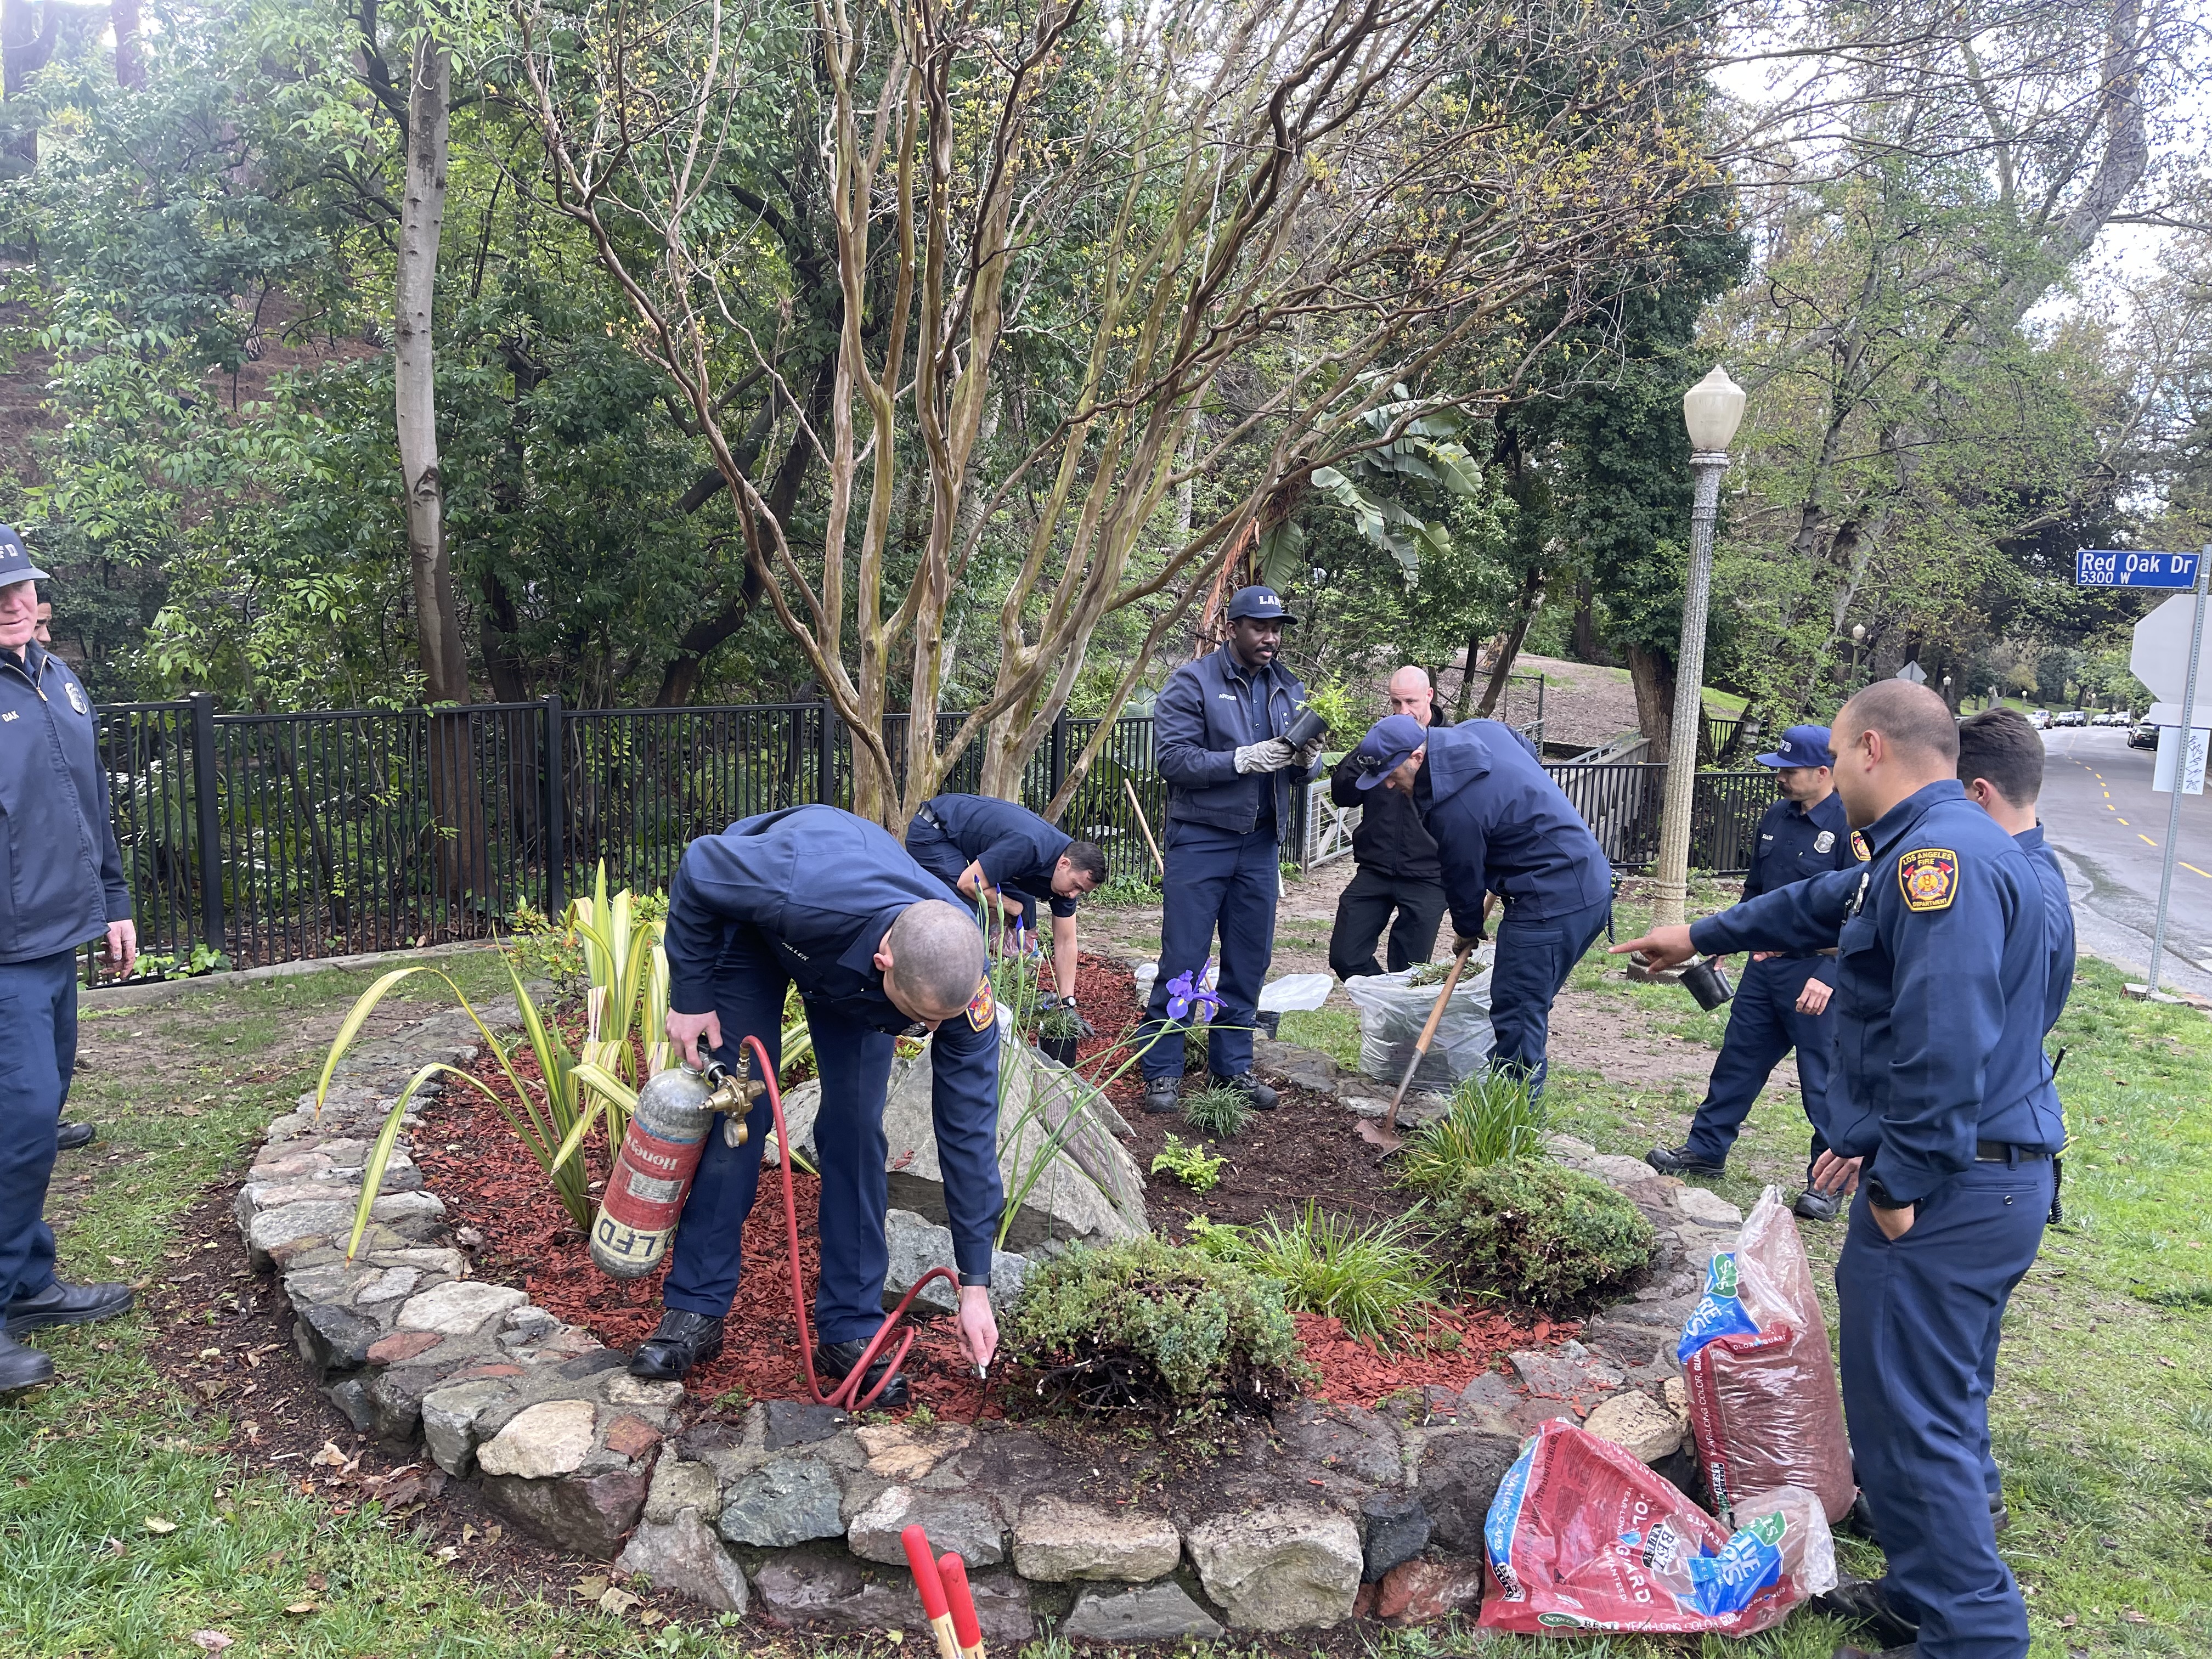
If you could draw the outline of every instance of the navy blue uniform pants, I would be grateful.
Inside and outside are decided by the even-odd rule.
[[[882,1294],[886,1273],[887,1142],[881,1125],[896,1038],[826,1008],[808,1004],[806,1012],[823,1095],[814,1134],[822,1181],[818,1223],[822,1267],[813,1312],[817,1337],[826,1344],[866,1339],[883,1323]],[[680,1219],[664,1291],[664,1307],[716,1317],[726,1315],[739,1281],[743,1226],[757,1197],[764,1141],[774,1123],[765,1096],[749,1110],[746,1144],[733,1149],[725,1143],[722,1117],[717,1115]],[[714,1001],[724,1042],[715,1054],[732,1069],[744,1069],[743,1037],[757,1035],[780,1067],[781,1019],[788,980],[766,940],[757,935],[741,939],[725,957],[715,979]]]
[[[1833,1003],[1818,1017],[1796,1011],[1796,998],[1826,959],[1771,957],[1764,961],[1747,961],[1731,1005],[1723,1044],[1688,1133],[1687,1148],[1695,1156],[1714,1164],[1723,1164],[1741,1127],[1776,1066],[1795,1048],[1802,1104],[1813,1127],[1807,1170],[1828,1147],[1819,1126],[1828,1118],[1825,1109],[1836,1016]]]
[[[1857,1474],[1889,1565],[1882,1588],[1899,1609],[1917,1619],[1919,1659],[2022,1659],[2029,1649],[2024,1601],[1997,1550],[1984,1477],[1988,1438],[1988,1386],[2003,1305],[2039,1249],[2051,1195],[2051,1164],[2048,1158],[2017,1163],[1978,1162],[1940,1187],[1918,1206],[1913,1228],[1893,1242],[1874,1222],[1863,1185],[1852,1207],[1845,1249],[1837,1265],[1842,1390]]]
[[[1496,1069],[1516,1068],[1529,1075],[1532,1094],[1540,1094],[1546,1076],[1549,1012],[1556,995],[1583,955],[1608,924],[1610,898],[1583,908],[1541,920],[1522,919],[1509,902],[1498,927],[1492,984],[1492,1065]]]
[[[54,1279],[55,1246],[42,1212],[57,1149],[58,1127],[73,1069],[76,1040],[76,953],[66,950],[44,958],[0,965],[0,1304],[46,1290]]]
[[[1208,1068],[1217,1077],[1231,1078],[1250,1072],[1257,1000],[1270,963],[1279,881],[1279,842],[1273,827],[1246,835],[1170,819],[1164,843],[1163,939],[1158,969],[1139,1042],[1158,1038],[1145,1051],[1141,1067],[1146,1079],[1181,1076],[1184,1063],[1182,1034],[1165,1027],[1170,981],[1203,968],[1219,934],[1218,991],[1223,1001],[1208,1037]]]

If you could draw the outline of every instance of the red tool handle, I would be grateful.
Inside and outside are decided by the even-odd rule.
[[[957,1640],[963,1654],[981,1651],[982,1637],[963,1559],[957,1553],[947,1553],[937,1563],[950,1606]]]
[[[927,1616],[933,1621],[948,1613],[948,1593],[923,1527],[911,1524],[902,1530],[901,1540]]]

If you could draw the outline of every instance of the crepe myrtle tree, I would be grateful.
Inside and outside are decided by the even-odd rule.
[[[750,575],[854,735],[855,811],[896,826],[938,789],[950,760],[981,737],[983,790],[1010,796],[1077,682],[1093,631],[1119,611],[1139,623],[1106,712],[1109,718],[1224,566],[1363,451],[1394,443],[1439,407],[1486,408],[1518,390],[1542,347],[1529,301],[1617,258],[1710,174],[1687,131],[1695,81],[1692,47],[1626,3],[1448,4],[1436,0],[1171,0],[1146,7],[925,0],[628,0],[621,5],[517,0],[517,70],[546,146],[543,191],[585,230],[632,314],[628,343],[665,372],[737,504]],[[997,651],[987,694],[941,741],[937,715],[954,595],[994,617]],[[802,179],[826,202],[828,307],[813,307],[779,229]],[[755,391],[811,459],[819,489],[781,498],[749,458],[767,453],[740,400]],[[911,711],[902,757],[885,746],[883,716],[902,684]],[[832,344],[807,339],[799,315],[827,316]],[[1110,727],[1071,767],[1072,791]]]

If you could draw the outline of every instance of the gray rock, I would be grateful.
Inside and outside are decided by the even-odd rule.
[[[1001,1099],[998,1124],[1000,1175],[1010,1194],[1026,1184],[1024,1168],[1051,1140],[1060,1147],[1017,1210],[1007,1241],[1021,1251],[1042,1240],[1079,1240],[1097,1244],[1148,1232],[1142,1171],[1101,1121],[1085,1110],[1071,1074],[1047,1064],[1024,1042],[1007,1040],[1000,1046]],[[931,1066],[926,1054],[894,1070],[884,1118],[890,1203],[935,1223],[947,1219],[935,1136]]]
[[[365,1310],[381,1304],[398,1301],[413,1294],[423,1276],[418,1270],[408,1267],[392,1267],[374,1273],[355,1291],[352,1300],[356,1308]]]
[[[1486,1373],[1473,1379],[1459,1394],[1455,1403],[1457,1426],[1503,1436],[1513,1436],[1518,1432],[1517,1411],[1525,1402],[1526,1395],[1515,1390],[1504,1378],[1494,1373]]]
[[[1483,1547],[1482,1528],[1498,1485],[1518,1455],[1520,1437],[1463,1429],[1430,1431],[1425,1439],[1417,1487],[1431,1521],[1432,1542],[1453,1553],[1478,1553]]]
[[[1553,1157],[1564,1162],[1587,1162],[1594,1159],[1599,1155],[1595,1147],[1589,1143],[1562,1134],[1552,1134],[1547,1140],[1547,1147]]]
[[[867,1633],[898,1627],[922,1633],[928,1628],[909,1576],[902,1571],[879,1579],[853,1559],[793,1552],[771,1560],[755,1576],[754,1587],[761,1611],[776,1624],[804,1623]],[[1036,1635],[1027,1584],[1009,1576],[994,1573],[971,1577],[970,1586],[986,1644],[1014,1651]]]
[[[1623,1448],[1648,1465],[1657,1463],[1680,1449],[1684,1429],[1674,1413],[1640,1392],[1630,1391],[1608,1399],[1590,1411],[1583,1425],[1589,1433]]]
[[[568,1400],[541,1402],[519,1413],[477,1450],[477,1462],[485,1474],[539,1480],[568,1474],[578,1469],[592,1449],[598,1408],[589,1401]]]
[[[375,1410],[370,1397],[369,1378],[354,1375],[325,1387],[321,1391],[346,1418],[356,1431],[367,1433],[375,1424]]]
[[[890,1261],[882,1301],[889,1311],[933,1267],[957,1268],[951,1231],[908,1211],[894,1208],[886,1212],[886,1230]],[[993,1249],[991,1301],[1002,1310],[1018,1296],[1028,1267],[1027,1257]],[[915,1300],[915,1308],[947,1313],[957,1310],[957,1286],[940,1279],[932,1281]]]
[[[358,1370],[366,1362],[368,1348],[384,1333],[380,1325],[333,1304],[311,1303],[295,1306],[295,1343],[303,1359],[325,1371]]]
[[[293,1204],[256,1215],[246,1231],[250,1261],[256,1269],[266,1270],[273,1265],[272,1252],[306,1239],[338,1237],[341,1241],[350,1231],[356,1206],[350,1203],[326,1201]]]
[[[807,1079],[781,1097],[785,1124],[803,1160],[818,1166],[818,1158],[814,1143],[814,1129],[820,1106],[821,1085],[817,1079]],[[763,1164],[769,1169],[780,1167],[781,1157],[773,1128],[763,1143]]]
[[[1580,1396],[1593,1400],[1603,1390],[1618,1388],[1626,1378],[1620,1366],[1593,1353],[1578,1342],[1570,1340],[1550,1351],[1519,1351],[1508,1357],[1516,1376],[1531,1395],[1561,1401],[1571,1401]]]
[[[1176,1583],[1170,1580],[1127,1589],[1084,1589],[1060,1630],[1070,1638],[1115,1644],[1172,1641],[1186,1637],[1212,1638],[1221,1634],[1223,1627]]]
[[[1040,1494],[1024,1504],[1013,1533],[1012,1557],[1016,1571],[1025,1579],[1039,1582],[1102,1581],[1139,1583],[1163,1577],[1174,1571],[1181,1558],[1181,1535],[1172,1522],[1162,1517],[1131,1515],[1072,1502],[1054,1496]]]
[[[536,1479],[509,1475],[489,1475],[482,1485],[486,1499],[538,1535],[570,1552],[600,1560],[611,1560],[626,1534],[638,1523],[648,1487],[645,1475],[634,1472],[614,1472],[597,1475]]]
[[[1674,1203],[1686,1215],[1707,1226],[1740,1226],[1743,1218],[1740,1207],[1705,1188],[1686,1185],[1674,1194]]]
[[[459,1382],[433,1390],[423,1397],[421,1408],[422,1434],[433,1461],[448,1474],[459,1477],[468,1475],[474,1467],[481,1421],[489,1409],[507,1402],[514,1392],[507,1380],[488,1378]]]
[[[528,1300],[520,1290],[474,1281],[453,1281],[416,1294],[400,1307],[396,1322],[398,1329],[428,1331],[448,1336],[470,1336]]]
[[[1383,1417],[1359,1407],[1306,1401],[1276,1420],[1277,1432],[1286,1451],[1294,1457],[1352,1477],[1369,1485],[1388,1486],[1401,1484],[1405,1477],[1402,1450],[1395,1430]]]
[[[815,1458],[779,1457],[743,1475],[729,1487],[717,1525],[721,1536],[731,1542],[767,1547],[786,1547],[814,1540],[843,1535],[840,1488],[834,1468]]]
[[[685,1394],[681,1382],[653,1380],[632,1376],[625,1373],[608,1378],[598,1390],[600,1398],[611,1405],[658,1412],[672,1411],[682,1403]],[[586,1375],[595,1376],[613,1367],[598,1363],[599,1354],[611,1355],[617,1363],[624,1359],[618,1351],[603,1348],[593,1354],[579,1357],[593,1366]],[[563,1376],[571,1374],[564,1365]]]
[[[695,1510],[686,1508],[668,1522],[644,1521],[615,1562],[617,1574],[644,1576],[659,1589],[679,1595],[715,1611],[743,1614],[747,1609],[749,1596],[745,1577]]]
[[[1364,1556],[1363,1583],[1377,1583],[1389,1570],[1415,1557],[1428,1546],[1432,1526],[1419,1498],[1409,1493],[1375,1492],[1362,1502],[1360,1522]]]
[[[814,1403],[787,1401],[769,1401],[760,1408],[763,1424],[763,1446],[766,1450],[775,1451],[818,1443],[836,1435],[848,1422],[848,1415],[836,1408]]]
[[[1635,1185],[1653,1179],[1656,1173],[1652,1167],[1638,1158],[1607,1154],[1595,1154],[1583,1161],[1588,1171],[1617,1188]]]
[[[654,1468],[644,1515],[648,1522],[667,1523],[686,1509],[696,1510],[706,1516],[720,1513],[720,1482],[712,1466],[678,1455],[663,1455]]]
[[[860,1558],[896,1566],[907,1561],[899,1534],[909,1524],[924,1527],[937,1553],[957,1553],[971,1569],[1005,1561],[1006,1525],[995,1505],[988,1499],[955,1492],[927,1492],[901,1484],[888,1487],[853,1517],[847,1533],[848,1547]]]
[[[1348,1516],[1285,1504],[1209,1519],[1190,1531],[1188,1552],[1208,1596],[1225,1612],[1231,1626],[1273,1632],[1336,1624],[1351,1615],[1361,1579],[1363,1559],[1358,1531]]]

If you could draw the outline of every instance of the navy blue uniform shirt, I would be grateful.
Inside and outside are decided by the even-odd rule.
[[[1857,867],[1859,862],[1840,797],[1832,791],[1809,811],[1785,798],[1772,804],[1762,817],[1742,895],[1747,900],[1814,876]],[[1832,986],[1835,969],[1832,958],[1824,957],[1814,976]],[[1789,952],[1802,957],[1813,952]]]
[[[1287,835],[1291,820],[1291,789],[1313,775],[1294,765],[1271,774],[1237,774],[1234,750],[1285,734],[1305,696],[1304,684],[1277,662],[1256,670],[1246,668],[1226,644],[1172,672],[1155,702],[1153,727],[1157,769],[1169,786],[1169,817],[1249,836],[1272,820],[1280,836]]]
[[[1430,728],[1420,778],[1427,784],[1423,821],[1437,846],[1442,879],[1456,931],[1468,939],[1480,934],[1486,892],[1495,892],[1524,920],[1540,921],[1586,908],[1610,896],[1612,869],[1584,820],[1542,767],[1528,741],[1499,721],[1477,719],[1455,726]]]
[[[1872,855],[1870,864],[1794,884],[1693,924],[1691,941],[1703,953],[1838,947],[1836,1060],[1845,1096],[1826,1134],[1844,1157],[1872,1157],[1884,1186],[1899,1202],[1917,1201],[1974,1161],[1978,1139],[2055,1152],[2063,1144],[2063,1118],[2042,1047],[2049,971],[2045,891],[2035,859],[1966,797],[1955,779],[1925,785],[1862,832]]]
[[[1048,902],[1054,916],[1070,917],[1078,912],[1078,899],[1055,893],[1051,886],[1058,861],[1073,839],[1019,804],[1000,799],[945,793],[925,804],[942,830],[967,860],[979,864],[989,884]]]
[[[112,822],[106,775],[100,762],[91,701],[68,665],[35,641],[26,643],[21,659],[0,650],[0,963],[33,961],[65,951],[103,933],[108,923],[131,919],[131,905]]]
[[[883,827],[829,805],[808,805],[745,819],[688,845],[671,887],[665,935],[672,1010],[696,1013],[715,1008],[714,984],[726,953],[747,929],[764,938],[805,1002],[823,1004],[884,1032],[902,1032],[913,1022],[889,1000],[873,954],[898,914],[919,901],[948,902],[943,884],[920,866]],[[934,1126],[957,1266],[965,1273],[988,1273],[1003,1198],[997,1153],[999,1030],[988,998],[975,1011],[982,1024],[958,1015],[939,1025],[930,1043]]]
[[[2046,896],[2045,929],[2048,959],[2045,1025],[2045,1035],[2057,1024],[2065,1007],[2075,968],[2075,939],[2070,902],[2063,872],[2053,853],[2046,844],[2044,829],[2039,823],[2014,836],[2014,842],[2033,857]]]

